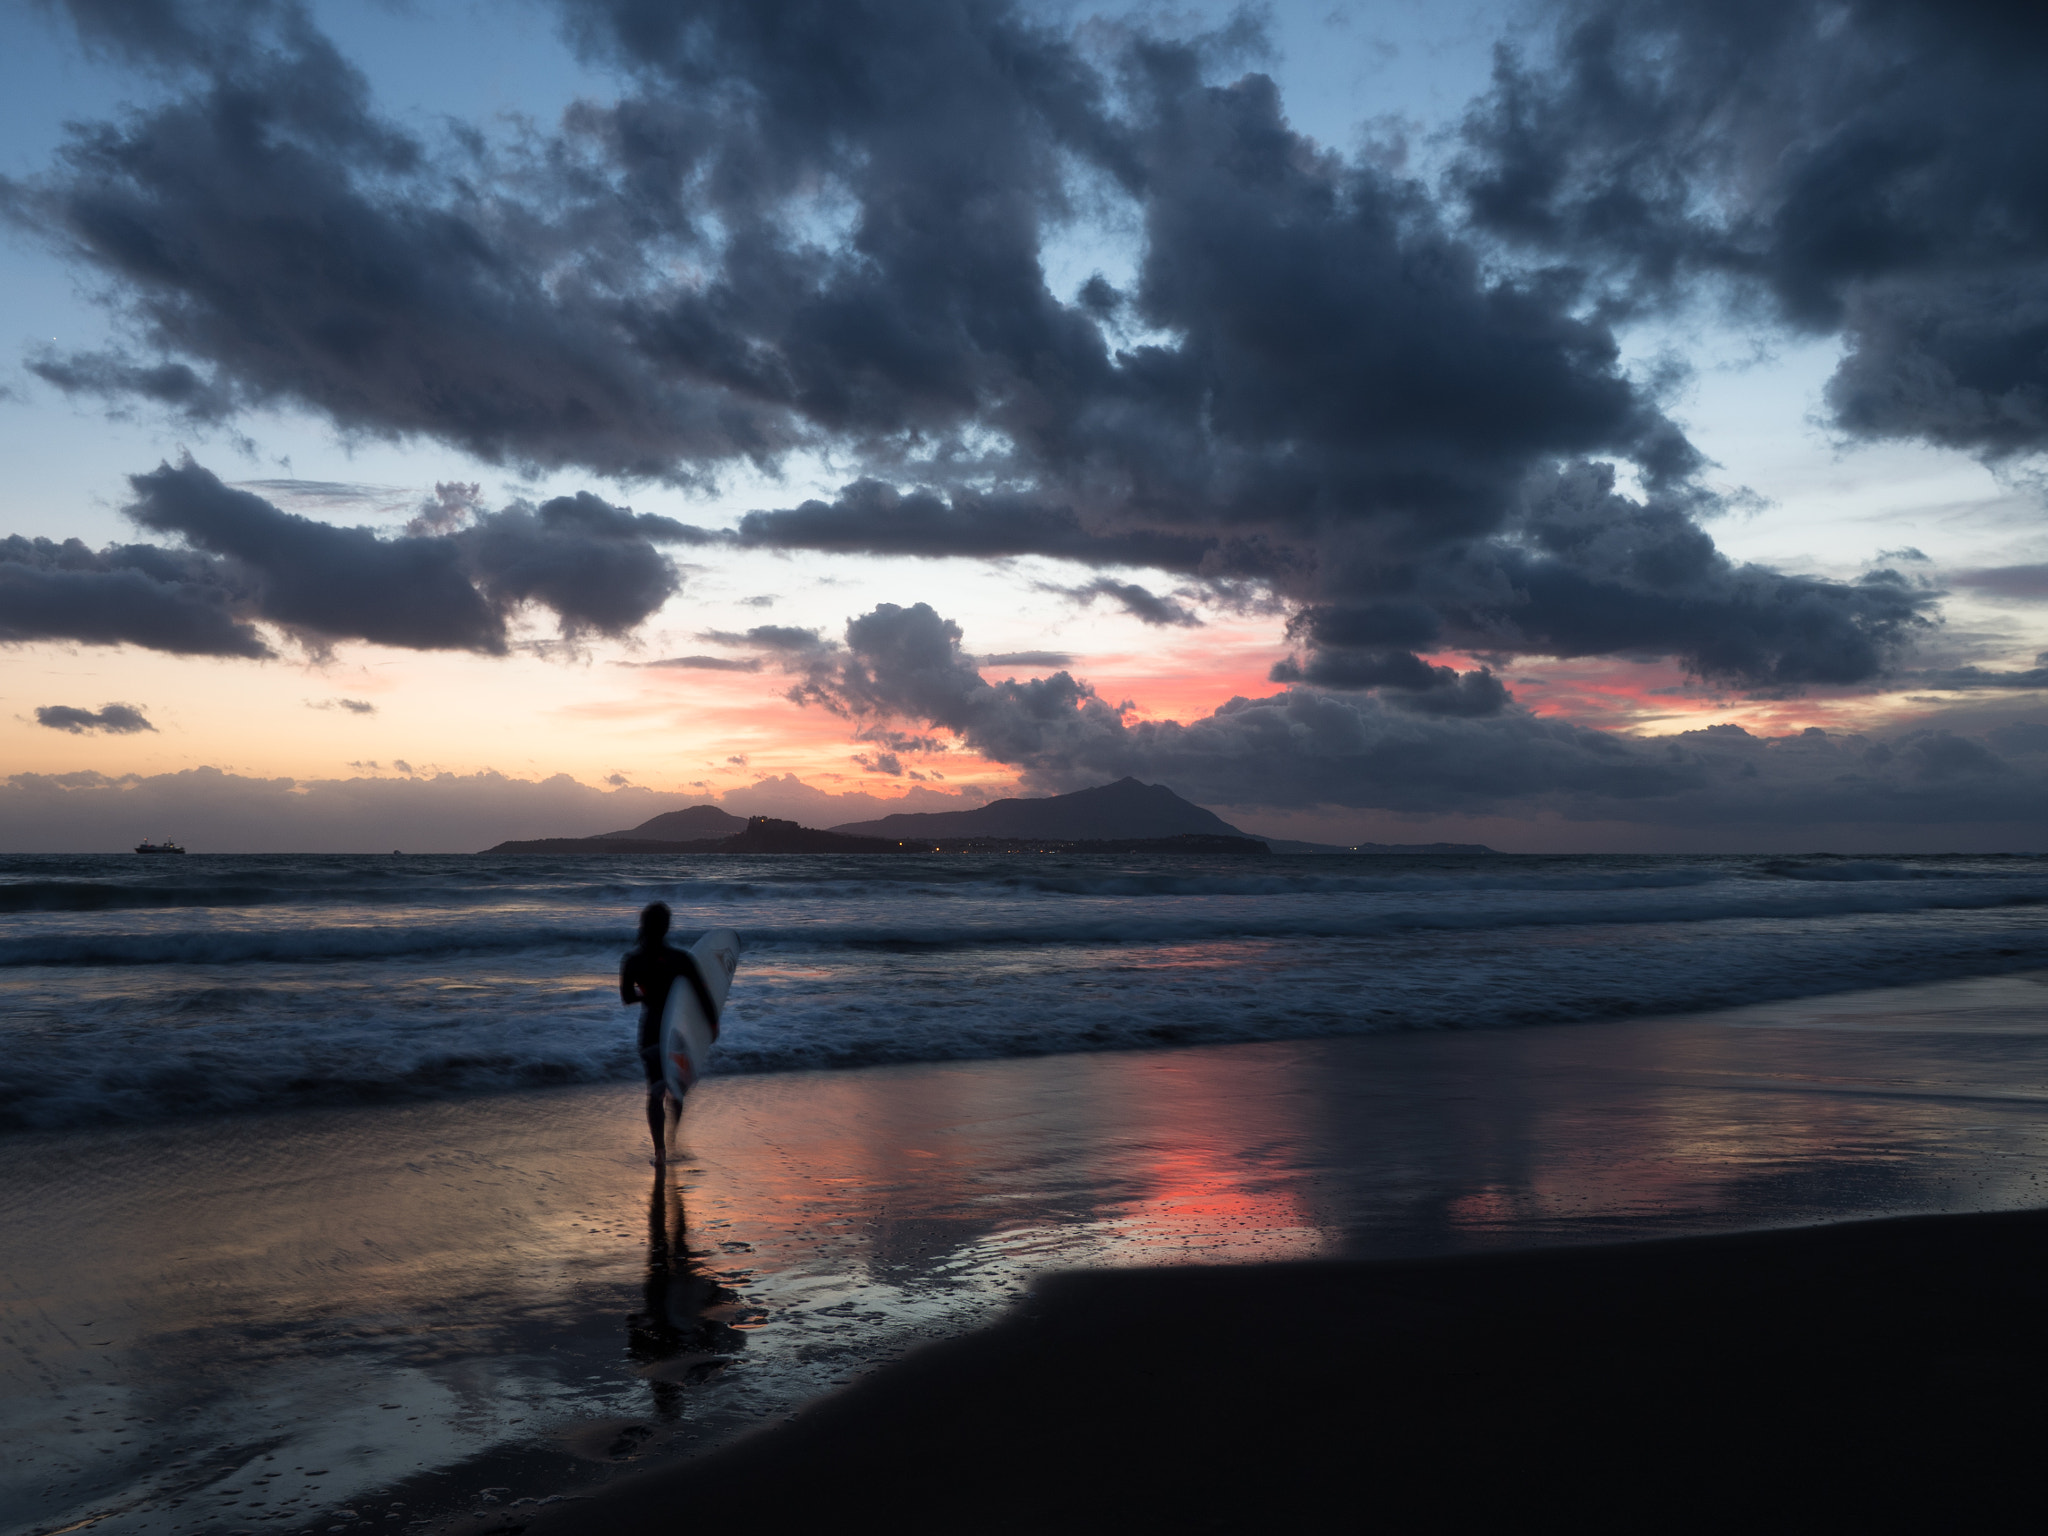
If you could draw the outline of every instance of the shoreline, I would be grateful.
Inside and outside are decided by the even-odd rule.
[[[0,1422],[25,1460],[8,1495],[26,1533],[88,1521],[108,1535],[383,1527],[572,1491],[662,1459],[685,1466],[933,1342],[973,1335],[1049,1273],[1213,1266],[1272,1276],[1303,1260],[1401,1262],[1924,1212],[2037,1207],[2048,1182],[2048,974],[1835,996],[1657,1021],[1213,1046],[709,1079],[684,1121],[692,1159],[658,1190],[647,1167],[636,1087],[584,1088],[0,1139],[0,1213],[15,1240],[0,1272]],[[1203,1336],[1220,1398],[1237,1393],[1234,1360],[1324,1326],[1279,1304]]]

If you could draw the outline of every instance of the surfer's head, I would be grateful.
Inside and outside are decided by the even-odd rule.
[[[671,925],[671,911],[667,904],[657,901],[646,906],[640,914],[638,932],[641,944],[658,944],[666,937]]]

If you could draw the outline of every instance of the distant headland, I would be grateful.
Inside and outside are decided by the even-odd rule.
[[[1450,843],[1337,845],[1264,837],[1243,831],[1165,787],[1130,778],[1059,796],[1003,799],[968,811],[899,814],[822,830],[771,817],[740,818],[708,804],[666,813],[633,828],[589,837],[512,840],[482,851],[487,854],[610,855],[678,854],[965,853],[1176,854],[1214,856],[1320,855],[1471,856],[1496,854],[1485,845]]]

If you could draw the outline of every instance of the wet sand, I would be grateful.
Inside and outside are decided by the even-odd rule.
[[[654,1536],[690,1525],[792,1532],[841,1528],[863,1504],[885,1504],[890,1531],[991,1533],[1368,1529],[2026,1529],[2039,1519],[2042,1370],[2048,1366],[2048,1212],[1892,1219],[1753,1234],[1420,1260],[1143,1269],[1054,1276],[1004,1322],[881,1371],[792,1424],[552,1506],[467,1522],[489,1536]]]
[[[2010,1210],[2042,1204],[2048,1149],[2048,990],[2040,977],[2007,977],[1672,1020],[714,1079],[692,1097],[685,1163],[659,1186],[646,1165],[636,1089],[613,1087],[152,1126],[116,1134],[15,1137],[0,1144],[0,1430],[18,1454],[0,1494],[9,1531],[396,1529],[480,1510],[526,1520],[541,1504],[829,1407],[804,1406],[909,1352],[989,1323],[1051,1271],[1172,1264],[1412,1259],[1931,1212]],[[1206,1302],[1197,1355],[1220,1428],[1242,1422],[1273,1341],[1312,1351],[1344,1309],[1369,1323],[1374,1304],[1285,1291],[1286,1269],[1258,1269]],[[1077,1401],[1124,1378],[1114,1350],[1072,1387]]]

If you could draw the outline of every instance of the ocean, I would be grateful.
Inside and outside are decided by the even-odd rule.
[[[1425,1030],[1494,1030],[1654,1016],[2048,966],[2048,857],[1291,857],[1272,860],[1039,856],[546,857],[117,855],[0,857],[0,1131],[57,1130],[172,1117],[478,1095],[549,1085],[637,1080],[633,1012],[619,1004],[615,973],[644,902],[670,902],[682,943],[709,927],[734,927],[745,944],[715,1070],[735,1074]]]

